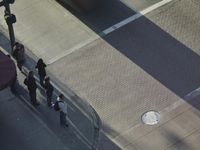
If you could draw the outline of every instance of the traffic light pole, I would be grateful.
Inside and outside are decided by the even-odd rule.
[[[8,25],[9,33],[10,40],[11,46],[12,51],[15,43],[15,38],[13,26],[12,24],[6,24]]]
[[[0,7],[3,6],[5,7],[4,16],[5,19],[8,26],[10,40],[12,52],[13,50],[13,49],[15,42],[15,36],[13,27],[13,23],[17,22],[16,21],[16,19],[14,15],[12,13],[11,15],[10,6],[9,4],[12,3],[10,4],[14,3],[14,0],[8,1],[10,0],[2,0],[4,1],[0,2]],[[9,20],[9,21],[7,20],[11,18],[8,18],[12,16],[14,16],[15,21],[13,22]]]
[[[14,33],[13,24],[8,22],[7,22],[9,33],[10,40],[11,46],[12,51],[15,43],[15,37]],[[7,7],[4,8],[6,8],[4,16],[6,17],[6,15],[10,16],[11,15],[10,10],[9,4]]]

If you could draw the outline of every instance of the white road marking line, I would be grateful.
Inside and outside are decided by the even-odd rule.
[[[199,95],[200,95],[200,87],[187,94],[184,98],[187,102],[188,101],[194,98]]]
[[[118,29],[135,20],[152,11],[162,6],[163,6],[168,3],[172,1],[173,0],[163,0],[143,10],[128,18],[110,27],[106,29],[102,32],[102,36],[103,34],[104,36],[116,30],[117,29]]]
[[[77,45],[59,54],[46,62],[49,65],[64,57],[81,48],[85,46],[99,38],[104,36],[116,30],[117,29],[118,29],[135,20],[148,13],[164,5],[172,1],[173,0],[163,0],[145,9],[140,12],[139,12],[132,16],[106,29],[98,35],[96,33],[95,37],[93,37],[84,42]]]

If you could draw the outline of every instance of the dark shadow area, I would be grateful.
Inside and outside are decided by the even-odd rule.
[[[27,88],[23,83],[23,79],[20,78],[20,85],[19,82],[15,85],[16,91],[16,97],[18,97],[28,109],[29,109],[38,117],[44,122],[45,126],[47,126],[54,134],[58,136],[65,145],[71,149],[77,149],[77,147],[81,147],[83,150],[87,150],[88,146],[83,143],[85,142],[80,142],[80,138],[77,132],[71,124],[68,128],[64,128],[60,126],[59,116],[59,112],[57,112],[52,108],[48,108],[46,100],[46,95],[44,90],[39,84],[39,80],[36,79],[36,80],[38,87],[37,99],[39,100],[40,105],[36,107],[32,106]],[[66,98],[65,99],[65,100],[68,104],[68,117],[70,118],[71,122],[75,123],[80,122],[77,127],[83,134],[88,133],[87,136],[91,139],[93,136],[92,132],[88,132],[93,128],[93,124],[91,124],[88,118],[82,113],[80,111],[73,103]],[[23,71],[24,79],[27,74],[28,74],[29,70],[33,70],[34,71],[34,75],[38,77],[38,75],[35,69],[36,62],[38,58],[28,50],[26,48],[26,60],[24,65],[23,66]],[[6,36],[1,33],[0,34],[0,46],[9,53],[11,54],[10,44],[9,40]],[[59,93],[55,86],[54,88],[54,93],[52,99],[52,100],[55,104],[55,102]],[[47,72],[47,73],[50,77],[50,79],[52,75]],[[84,125],[81,123],[84,123],[85,127],[81,126]],[[2,43],[3,40],[3,45]]]
[[[199,87],[200,79],[200,57],[189,48],[184,45],[162,29],[145,17],[142,17],[113,32],[103,37],[102,38],[108,43],[115,48],[120,52],[162,84],[170,90],[182,98],[189,93],[195,89]],[[137,13],[129,8],[121,2],[117,0],[111,0],[102,7],[98,9],[92,13],[80,13],[75,11],[65,4],[61,4],[69,10],[78,18],[90,28],[98,34],[102,34],[100,32],[129,17]],[[116,150],[120,148],[108,138],[104,134],[102,142],[100,145],[105,147],[107,143],[111,149]],[[114,136],[117,134],[112,130],[107,127],[102,129]],[[172,134],[169,134],[168,137],[178,141],[178,138]],[[30,60],[30,64],[37,64],[31,57],[27,56]],[[193,104],[195,103],[188,102],[198,109],[200,108]]]
[[[113,150],[121,150],[121,148],[120,148],[109,139],[106,135],[102,133],[101,136],[101,140],[99,144],[99,150],[108,150],[106,149]]]
[[[57,0],[61,5],[67,9],[72,13],[84,23],[93,30],[98,33],[123,20],[137,13],[133,11],[133,10],[127,7],[121,2],[117,0],[112,0],[106,1],[100,6],[96,9],[90,12],[79,12],[75,10],[70,7],[65,3],[64,3],[59,0]]]
[[[173,132],[167,129],[163,128],[164,134],[164,136],[169,142],[168,148],[172,147],[176,147],[176,149],[187,150],[192,149],[192,147],[185,142],[183,138],[184,137],[181,137]]]
[[[145,17],[142,17],[109,34],[103,37],[102,38],[111,45],[143,69],[153,77],[159,81],[168,88],[182,98],[187,94],[197,88],[198,88],[200,81],[200,71],[199,67],[200,63],[200,57],[189,48],[184,45],[169,34]],[[81,13],[73,10],[69,6],[62,4],[84,23],[98,34],[102,34],[99,32],[137,13],[130,8],[129,8],[121,2],[117,0],[112,0],[105,3],[104,7],[100,8],[95,11],[88,14]]]
[[[200,57],[194,52],[172,36],[155,24],[145,17],[144,16],[122,27],[107,35],[102,37],[109,44],[124,55],[158,81],[170,90],[183,99],[188,93],[198,88],[200,84]],[[93,12],[89,14],[81,14],[65,6],[69,10],[78,18],[90,28],[98,34],[101,35],[100,31],[102,31],[111,26],[135,14],[136,13],[121,2],[116,0],[112,0],[103,8],[99,10]],[[104,130],[112,135],[116,135],[112,130],[102,127],[106,129]],[[178,139],[174,134],[168,134],[169,138],[173,138],[174,140]],[[187,101],[189,103],[193,106],[196,107],[196,106],[193,102]]]
[[[159,27],[146,18],[143,17],[139,19],[104,37],[103,37],[108,43],[114,47],[123,54],[153,77],[164,85],[169,89],[182,98],[189,93],[195,89],[199,87],[200,79],[200,68],[199,70],[200,62],[200,57],[190,49],[181,43],[164,31]]]

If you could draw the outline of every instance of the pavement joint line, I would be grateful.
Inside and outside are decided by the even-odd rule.
[[[21,95],[19,95],[19,98],[29,106],[27,107],[23,107],[26,109],[34,116],[34,118],[38,120],[43,126],[43,128],[44,126],[46,130],[47,129],[50,133],[56,137],[58,136],[44,123],[40,117],[38,117],[38,113],[40,115],[36,108],[34,108],[31,104],[27,102],[25,98]],[[34,112],[34,113],[29,109],[27,108],[30,107]],[[57,139],[62,143],[62,142],[58,137]],[[22,104],[22,101],[21,102]]]
[[[170,112],[183,104],[188,102],[192,100],[194,100],[192,99],[200,95],[200,87],[192,91],[183,97],[183,99],[180,99],[176,102],[172,104],[167,107],[166,107],[161,111],[159,111],[159,113],[164,115]],[[135,128],[137,128],[143,125],[142,123],[139,123],[134,125],[128,130],[124,132],[126,133]],[[172,121],[170,120],[174,119],[182,114],[186,111],[191,109],[192,107],[192,106],[188,108],[182,112],[181,112],[177,115],[168,120],[167,122]],[[154,131],[155,129],[155,128],[151,130],[151,131],[144,135],[137,138],[136,140],[141,138]],[[159,127],[164,125],[165,124],[167,123],[165,122],[164,122],[157,127]],[[122,136],[124,135],[119,135],[114,138],[115,139],[116,139],[121,136]],[[104,131],[102,132],[105,133],[106,136],[106,133]],[[126,145],[125,146],[125,147],[129,145],[130,144]],[[114,139],[113,141],[115,141]],[[108,135],[107,136],[108,138]]]
[[[54,91],[54,95],[57,97],[60,95],[58,93]],[[68,107],[74,112],[76,111],[68,104]],[[37,82],[38,81],[39,83],[39,78],[35,75],[34,76]],[[27,75],[28,73],[28,69],[24,68],[23,69],[26,73]],[[42,89],[44,90],[42,86],[39,84],[36,85],[38,86]],[[39,95],[42,96],[45,100],[46,97],[42,94]],[[58,90],[57,87],[56,90]],[[53,85],[52,81],[51,82]],[[64,94],[63,93],[63,95],[64,95]]]
[[[179,140],[175,142],[167,147],[165,148],[168,149],[174,146],[182,141],[183,141],[190,136],[195,133],[200,131],[200,128],[195,128],[197,129],[194,129],[190,132],[192,133],[190,133],[184,137],[179,139]]]
[[[96,40],[101,37],[96,34],[94,37],[92,37],[85,41],[80,43],[81,44],[78,44],[71,48],[59,54],[46,62],[47,65],[49,65],[55,62],[68,55],[72,53],[77,50],[78,50],[83,47]]]
[[[115,143],[115,145],[121,149],[122,150],[123,150],[123,147],[120,147],[122,146],[118,144],[118,141],[117,143],[115,139],[117,138],[113,138],[108,135],[110,134],[108,134],[102,130],[99,132],[103,132],[101,133],[104,134],[111,142]],[[117,135],[117,137],[118,137],[118,136]]]
[[[74,132],[77,137],[84,143],[86,144],[88,148],[91,148],[91,142],[89,142],[89,141],[80,131],[73,123],[68,117],[68,120],[70,124],[74,128],[76,132]],[[39,116],[41,115],[39,111],[35,108],[28,102],[27,102],[25,97],[22,95],[18,95],[18,96],[31,110],[35,113],[32,113],[34,116],[35,117],[44,125],[45,125],[45,129],[46,127],[49,131],[50,130],[46,124],[36,116],[40,115]],[[63,95],[67,98],[72,101],[70,97],[63,92],[58,90],[60,89],[51,81],[51,82],[58,92],[63,93]],[[22,73],[26,76],[28,74],[29,70],[28,68],[24,67],[23,68],[24,73]],[[79,110],[83,113],[85,113],[84,115],[91,121],[93,122],[87,114],[87,112],[86,114],[80,107]],[[7,54],[10,54],[6,51],[5,51],[1,46],[0,49]],[[39,78],[35,75],[34,76],[39,83]],[[68,105],[70,109],[72,109],[73,112],[75,110],[70,106]],[[41,87],[38,83],[37,85],[40,87]],[[58,94],[55,94],[55,96],[58,96]],[[52,132],[55,136],[55,134],[51,131],[51,134]],[[44,97],[42,94],[40,95]]]
[[[75,128],[75,131],[79,133],[75,133],[75,134],[82,142],[86,144],[88,148],[91,148],[92,144],[79,130],[70,119],[69,120],[67,116],[68,121],[73,128]],[[72,131],[74,131],[73,129]],[[84,139],[84,140],[83,141],[83,139]]]
[[[79,138],[82,142],[86,144],[88,148],[91,148],[92,144],[80,131],[68,117],[68,121],[71,126],[75,129],[75,132],[73,131],[75,134],[75,136]],[[44,127],[49,129],[47,130],[50,130],[47,125],[40,119],[39,118],[41,117],[38,118],[38,114],[39,116],[41,116],[40,112],[33,106],[28,102],[27,103],[26,97],[25,99],[23,95],[18,95],[20,99],[22,99],[23,102],[27,104],[26,105],[30,108],[29,111],[30,111],[30,109],[35,113],[31,113],[34,114],[34,118],[35,117],[44,125],[46,126]],[[51,130],[51,134],[52,132],[55,136],[55,132],[54,134]],[[36,113],[37,115],[35,115]]]
[[[71,118],[68,118],[69,124],[72,125],[72,126],[75,130],[75,132],[74,132],[77,137],[84,143],[86,144],[88,148],[91,148],[92,145],[90,141],[89,143],[89,141],[81,132],[73,123],[70,119]],[[29,104],[27,104],[30,108],[31,106],[31,108],[35,113],[40,115],[38,111],[36,110],[38,109],[36,109],[27,102],[26,102],[24,97],[22,95],[21,97],[23,100],[24,101]],[[58,91],[61,93],[63,93],[63,94],[66,98],[70,99],[71,98],[67,96],[64,92],[58,90],[61,90],[51,81],[52,84],[56,89]],[[79,110],[92,122],[93,122],[89,116],[84,111],[82,112],[82,110],[80,107]],[[26,72],[24,73],[28,73],[28,69],[23,67],[23,70]],[[34,77],[35,77],[38,82],[39,80],[39,78],[38,77],[34,75]],[[69,107],[72,109],[73,112],[75,110],[71,107]],[[39,83],[38,86],[40,86]],[[41,96],[43,96],[42,93]],[[76,107],[78,107],[77,105]]]
[[[156,127],[156,126],[152,128],[154,129],[152,129],[143,135],[138,137],[139,138],[134,139],[137,140],[138,140],[153,132],[158,128],[162,127],[163,126],[169,122],[173,120],[181,115],[187,111],[191,109],[191,108],[192,107],[188,108],[185,110],[181,112],[175,116],[165,122],[161,123],[160,125]],[[126,132],[126,133],[130,131],[129,130],[139,127],[144,124],[139,123],[141,124],[137,124],[132,127],[132,128],[127,131]],[[126,147],[130,144],[128,144],[123,147]],[[118,135],[116,138],[119,137]],[[197,128],[196,130],[198,130]],[[123,136],[122,134],[121,136]]]
[[[82,142],[88,145],[90,145],[87,143],[90,143],[85,137],[73,123],[68,117],[68,120],[70,124],[71,126],[72,124],[73,129],[74,127],[77,133],[74,134],[78,137],[79,135],[81,138],[79,138]],[[30,106],[31,110],[35,111],[33,112],[37,114],[37,116],[42,114],[38,111],[37,110],[37,109],[33,107],[35,106],[33,106],[28,102],[27,101],[23,96],[24,95],[19,95],[19,98],[23,100],[23,102],[25,102],[28,106],[29,108]],[[85,140],[80,139],[83,138]],[[88,142],[85,142],[86,141]]]
[[[89,116],[86,112],[85,112],[81,109],[83,108],[81,108],[77,105],[75,105],[72,99],[66,94],[65,94],[64,90],[63,92],[60,88],[59,89],[57,85],[52,82],[51,82],[53,86],[57,89],[57,91],[63,94],[65,98],[66,97],[69,101],[70,99],[70,102],[74,104],[83,114],[85,116],[92,122],[94,121],[90,119],[92,118],[90,117]]]
[[[148,13],[149,13],[154,10],[160,7],[165,5],[170,2],[174,0],[163,0],[159,2],[139,12],[134,15],[131,16],[116,24],[104,30],[101,34],[103,36],[104,36],[122,27],[135,20],[143,16]]]

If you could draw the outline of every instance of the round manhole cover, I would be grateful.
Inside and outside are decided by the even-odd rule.
[[[141,117],[143,123],[149,125],[153,125],[158,124],[158,123],[160,120],[160,114],[158,112],[154,111],[149,111],[147,112],[142,115],[142,119]]]

